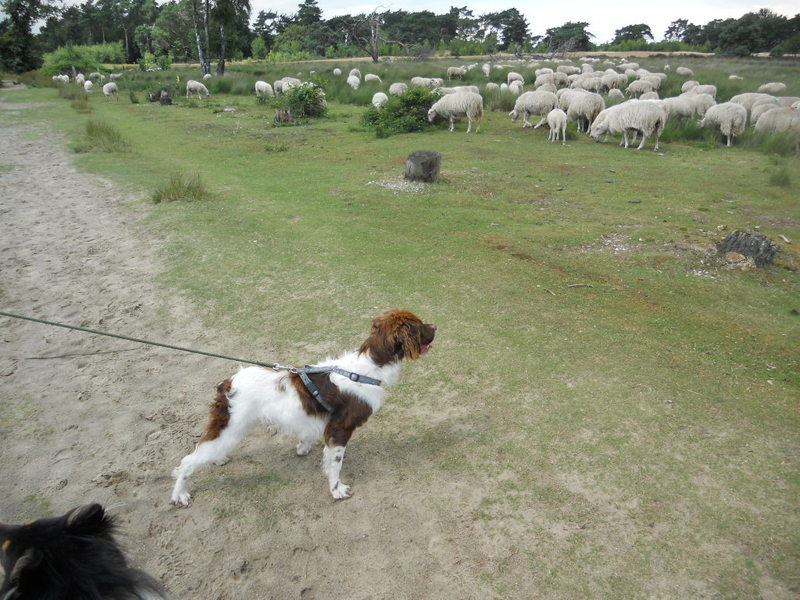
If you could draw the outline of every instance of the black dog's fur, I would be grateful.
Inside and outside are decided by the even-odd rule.
[[[60,517],[40,519],[25,525],[0,525],[1,559],[4,573],[0,597],[4,600],[125,600],[166,598],[161,584],[149,575],[130,566],[113,536],[115,528],[114,519],[98,504],[91,504],[74,509]]]

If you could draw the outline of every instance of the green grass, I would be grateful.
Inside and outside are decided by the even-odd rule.
[[[196,173],[190,176],[181,173],[171,174],[167,183],[156,188],[151,196],[154,203],[184,201],[199,201],[211,199],[213,196],[205,186],[200,176]]]
[[[547,132],[510,123],[506,111],[487,112],[479,134],[434,130],[382,139],[358,126],[364,107],[330,100],[329,117],[290,127],[273,127],[274,108],[219,94],[195,107],[91,101],[94,118],[111,124],[131,146],[125,160],[99,151],[78,156],[81,168],[110,176],[146,195],[175,172],[199,173],[218,199],[213,202],[162,202],[151,207],[147,233],[164,240],[165,285],[195,300],[209,326],[226,331],[240,355],[297,364],[359,344],[372,315],[389,307],[406,307],[441,326],[434,351],[407,369],[384,410],[353,442],[370,458],[368,469],[389,470],[410,486],[441,490],[442,500],[418,509],[445,531],[491,544],[465,547],[463,566],[456,573],[507,597],[628,598],[758,597],[773,588],[787,598],[796,592],[800,555],[798,535],[800,344],[799,296],[800,162],[794,157],[776,159],[741,144],[725,149],[717,139],[683,141],[679,131],[658,154],[594,142],[573,130],[568,147],[547,143]],[[773,267],[745,272],[728,270],[713,252],[713,245],[737,228],[757,229],[783,246]],[[415,193],[396,185],[410,151],[433,149],[443,154],[440,182]],[[62,102],[38,109],[38,114],[74,138],[82,136],[83,118]],[[246,480],[232,510],[238,514],[267,488],[281,502],[282,478],[275,485]],[[736,71],[754,81],[746,63],[686,63],[699,75]],[[790,82],[785,72],[757,72],[758,76]],[[29,91],[19,97],[30,102],[46,92]],[[281,347],[280,356],[264,356],[264,348]]]

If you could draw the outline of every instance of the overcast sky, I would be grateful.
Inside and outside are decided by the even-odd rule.
[[[426,10],[439,14],[447,13],[451,6],[466,6],[476,15],[516,8],[525,15],[532,35],[544,35],[548,28],[557,27],[569,21],[589,23],[588,31],[594,34],[593,43],[611,42],[615,31],[627,25],[644,23],[650,26],[656,40],[661,40],[665,31],[672,21],[683,18],[697,25],[703,25],[714,19],[739,18],[744,14],[766,8],[789,18],[800,12],[800,2],[796,0],[778,0],[762,2],[743,0],[669,0],[665,1],[633,0],[542,0],[519,3],[494,0],[407,0],[400,2],[365,3],[358,0],[317,0],[324,19],[346,14],[370,13],[378,7],[380,12],[387,10],[414,12]],[[270,10],[283,14],[296,14],[300,2],[293,0],[250,0],[253,18],[262,10]]]

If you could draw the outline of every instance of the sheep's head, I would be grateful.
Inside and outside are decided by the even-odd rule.
[[[598,142],[601,136],[608,132],[608,124],[604,121],[593,123],[590,130],[590,135],[594,141]]]
[[[512,122],[516,122],[518,120],[519,114],[517,110],[515,109],[509,113],[510,119],[511,117]]]
[[[437,114],[436,110],[432,107],[428,112],[428,118],[429,122],[433,122]]]

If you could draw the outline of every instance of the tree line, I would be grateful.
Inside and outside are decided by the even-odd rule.
[[[263,10],[252,16],[249,0],[171,0],[159,5],[153,0],[86,0],[83,4],[61,7],[52,0],[1,0],[0,7],[6,17],[0,24],[0,68],[17,73],[41,67],[44,54],[67,46],[94,46],[99,62],[168,66],[172,62],[199,62],[205,74],[212,72],[212,59],[216,61],[216,74],[224,74],[227,60],[248,58],[282,60],[323,57],[340,58],[369,55],[377,62],[379,56],[402,55],[424,58],[435,53],[457,56],[503,52],[558,55],[571,51],[614,50],[697,50],[739,55],[768,51],[775,55],[800,52],[800,13],[789,19],[764,8],[735,19],[715,20],[700,26],[683,19],[673,21],[664,33],[664,41],[656,42],[648,24],[633,24],[620,27],[610,43],[596,44],[587,22],[570,22],[547,30],[543,35],[533,35],[527,18],[515,8],[477,15],[466,6],[452,7],[442,15],[427,11],[391,10],[323,19],[317,0],[303,0],[292,15]],[[33,33],[34,25],[42,24],[38,33]]]

